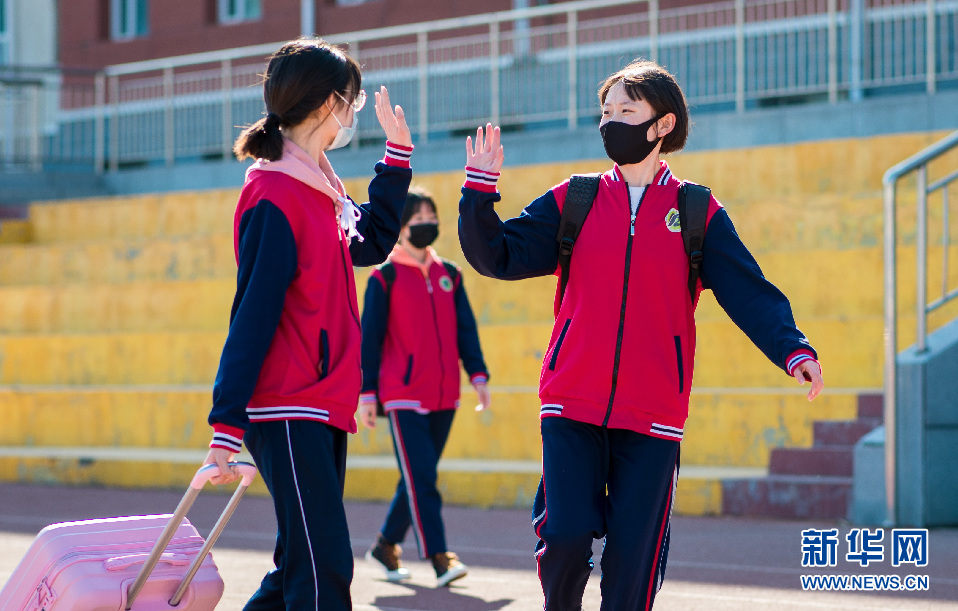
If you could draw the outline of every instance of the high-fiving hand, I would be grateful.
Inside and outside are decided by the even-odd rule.
[[[497,125],[494,129],[491,123],[487,123],[485,130],[480,126],[477,130],[476,139],[474,148],[471,136],[467,136],[466,143],[467,166],[480,170],[493,173],[498,173],[502,166],[504,158],[504,149],[500,142],[500,129]]]
[[[377,118],[386,134],[387,140],[395,144],[410,147],[412,143],[410,130],[406,122],[403,109],[398,104],[393,108],[390,103],[388,92],[385,86],[381,86],[380,91],[375,93],[375,109]]]

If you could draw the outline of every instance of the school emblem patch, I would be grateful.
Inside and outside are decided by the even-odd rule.
[[[681,232],[680,216],[679,211],[673,207],[668,212],[665,218],[665,224],[669,231],[674,232]]]
[[[449,276],[442,276],[439,281],[440,288],[446,292],[451,292],[454,288],[452,280]]]

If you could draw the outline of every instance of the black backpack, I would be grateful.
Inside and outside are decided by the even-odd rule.
[[[387,306],[391,295],[391,289],[396,279],[396,272],[393,262],[387,261],[378,266],[378,268],[386,283]],[[442,262],[453,283],[454,287],[460,273],[456,264],[443,259]]]
[[[588,215],[598,191],[601,174],[584,174],[571,176],[556,238],[559,245],[560,283],[559,297],[560,303],[568,283],[571,258],[575,242]],[[702,252],[711,193],[708,187],[684,181],[679,190],[678,207],[681,232],[689,262],[688,288],[691,298],[694,302],[703,257]]]

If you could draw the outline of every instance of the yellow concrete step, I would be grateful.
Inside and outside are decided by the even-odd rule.
[[[709,185],[718,198],[733,210],[733,219],[747,237],[769,236],[781,237],[811,236],[815,247],[823,246],[818,239],[863,245],[857,236],[871,235],[875,223],[864,224],[855,216],[878,213],[867,199],[879,192],[883,172],[903,157],[932,143],[942,134],[922,133],[758,147],[732,151],[687,152],[668,157],[675,175]],[[181,236],[229,231],[240,184],[230,189],[41,203],[32,206],[30,216],[33,238],[39,242],[71,242],[124,237]],[[575,172],[608,170],[608,159],[599,159],[505,168],[500,182],[507,199],[498,207],[503,214],[515,215],[523,206]],[[459,171],[415,175],[415,182],[433,191],[440,206],[440,215],[452,230],[463,174]],[[370,175],[347,180],[347,190],[359,201],[364,201]],[[853,203],[833,205],[836,197]],[[954,154],[952,166],[958,164],[958,154]],[[822,203],[814,211],[816,200]]]
[[[113,386],[106,387],[24,386],[20,387],[0,387],[0,411],[5,423],[0,429],[0,447],[27,446],[75,446],[201,449],[208,446],[212,432],[206,421],[210,409],[212,393],[208,387],[181,387]]]
[[[16,220],[6,219],[0,221],[0,244],[11,244],[26,243],[32,241],[32,226],[30,222],[26,220]]]
[[[0,433],[0,447],[58,447],[149,448],[202,449],[209,443],[211,431],[206,422],[212,394],[207,387],[166,387],[118,386],[110,387],[32,387],[0,388],[0,413],[5,424]],[[705,389],[693,392],[683,448],[683,465],[765,468],[772,448],[811,446],[812,424],[814,420],[855,419],[857,389],[832,389],[810,404],[799,392],[770,389]],[[480,414],[471,409],[475,402],[471,389],[463,388],[463,407],[458,411],[444,455],[447,459],[518,461],[540,461],[539,404],[535,389],[493,389],[493,406]],[[351,456],[392,455],[393,449],[387,420],[381,418],[373,431],[360,426],[360,432],[350,438],[349,449]]]
[[[68,242],[81,242],[110,239],[171,237],[230,232],[239,188],[234,189],[182,192],[146,195],[97,198],[39,203],[31,205],[29,215],[34,240],[39,243]]]
[[[210,384],[214,379],[226,334],[225,330],[207,331],[23,334],[0,335],[0,384]],[[882,321],[880,315],[859,318],[798,320],[798,324],[819,351],[828,384],[837,387],[877,387],[881,385]],[[699,323],[694,387],[762,387],[789,388],[794,382],[766,359],[734,324],[727,319]],[[480,338],[494,384],[502,386],[536,386],[551,330],[551,323],[512,325],[486,325],[480,327]],[[913,318],[903,317],[900,330],[902,348],[914,340]]]
[[[173,282],[149,281],[120,284],[77,284],[50,286],[26,286],[0,287],[0,333],[50,334],[56,333],[157,332],[182,331],[226,331],[235,287],[234,279],[212,279]]]
[[[138,330],[198,328],[185,320],[198,317],[208,321],[203,328],[222,328],[235,290],[235,265],[228,236],[218,236],[179,241],[155,241],[136,246],[121,241],[106,245],[0,246],[0,332],[29,332]],[[810,250],[799,253],[764,253],[758,259],[767,277],[790,298],[797,319],[881,316],[883,305],[882,256],[879,248],[841,250]],[[462,274],[479,324],[547,323],[551,321],[556,278],[551,276],[510,283],[482,277],[465,264]],[[903,312],[914,309],[915,250],[902,248],[899,258],[901,294],[900,307]],[[941,295],[943,250],[938,246],[928,251],[929,300]],[[700,323],[727,319],[709,290],[704,293],[695,317]],[[949,249],[949,286],[958,285],[958,245]],[[357,267],[355,273],[361,303],[371,270]],[[121,310],[130,321],[112,327],[116,310]],[[189,302],[189,313],[178,305]]]
[[[787,389],[705,389],[693,392],[682,454],[683,465],[766,468],[771,449],[778,447],[799,447],[812,445],[812,421],[855,419],[858,389],[837,389],[809,403],[803,394]],[[476,459],[488,458],[535,461],[542,459],[539,433],[539,400],[534,389],[493,392],[493,405],[488,411],[477,413],[471,409],[475,398],[463,388],[463,406],[457,413],[444,456],[449,458]],[[356,455],[383,455],[394,451],[387,423],[381,421],[373,431],[363,428],[351,439],[350,452]]]
[[[30,285],[108,283],[167,280],[189,280],[201,278],[235,278],[236,267],[231,234],[216,234],[208,236],[188,237],[157,240],[117,240],[71,244],[29,244],[0,246],[0,285]]]
[[[171,333],[14,335],[0,337],[0,384],[77,384],[81,385],[114,384],[210,384],[214,378],[225,339],[225,332],[181,332]]]
[[[205,458],[205,450],[180,450],[168,448],[36,447],[0,447],[0,481],[8,481],[66,485],[92,485],[129,488],[159,488],[182,489]],[[541,461],[460,460],[443,458],[438,467],[438,486],[446,504],[480,507],[530,508],[540,479]],[[722,511],[722,478],[761,477],[765,470],[748,468],[714,468],[682,467],[674,510],[679,515],[717,515]],[[348,456],[344,498],[355,501],[387,501],[392,498],[399,475],[393,456]],[[261,478],[256,478],[248,493],[261,496],[269,495]],[[222,493],[231,491],[230,487],[215,489]],[[249,460],[249,455],[240,455],[241,459]]]
[[[810,249],[797,252],[770,252],[757,255],[757,259],[766,277],[786,294],[792,305],[793,313],[798,320],[825,318],[843,319],[882,315],[884,294],[882,249],[877,247],[848,249]],[[482,324],[491,324],[548,322],[553,319],[553,300],[557,279],[553,277],[536,278],[517,282],[507,282],[481,277],[470,269],[464,269],[464,281],[477,319]],[[899,251],[900,312],[915,310],[915,249],[906,247]],[[929,301],[941,297],[944,252],[941,247],[931,247],[928,255]],[[729,319],[717,304],[711,291],[704,291],[695,316],[699,323]],[[958,286],[958,245],[949,248],[948,287]],[[368,272],[359,272],[358,279],[360,294],[364,290]]]

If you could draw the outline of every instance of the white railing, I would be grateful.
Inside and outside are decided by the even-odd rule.
[[[448,137],[490,120],[509,129],[549,126],[574,128],[597,118],[597,84],[636,56],[654,58],[675,73],[696,112],[749,109],[782,103],[831,102],[905,90],[936,92],[940,82],[958,80],[958,0],[725,0],[660,11],[659,0],[582,0],[545,6],[333,35],[326,39],[344,46],[363,63],[366,90],[388,86],[395,101],[402,104],[418,141]],[[111,66],[82,86],[93,102],[61,104],[56,120],[58,134],[39,133],[41,163],[75,161],[114,171],[122,167],[208,157],[227,158],[240,126],[254,122],[263,112],[259,77],[266,57],[281,45],[275,43]],[[7,122],[0,107],[0,160],[10,160],[10,130],[24,126]],[[371,115],[363,114],[356,143],[378,137],[379,129]],[[58,141],[57,156],[51,154],[51,137]]]
[[[949,190],[958,183],[958,170],[953,165],[945,168],[944,175],[929,184],[929,165],[958,148],[958,130],[946,137],[889,169],[883,177],[884,251],[884,396],[886,499],[887,518],[891,524],[897,524],[897,495],[898,486],[896,434],[897,423],[898,349],[898,183],[910,174],[915,176],[916,214],[915,238],[916,258],[916,353],[926,353],[928,333],[927,316],[958,297],[958,289],[951,285],[949,273],[950,219]],[[928,198],[941,195],[942,208],[940,245],[942,250],[941,296],[928,304]],[[923,414],[910,415],[919,421],[923,420]]]

